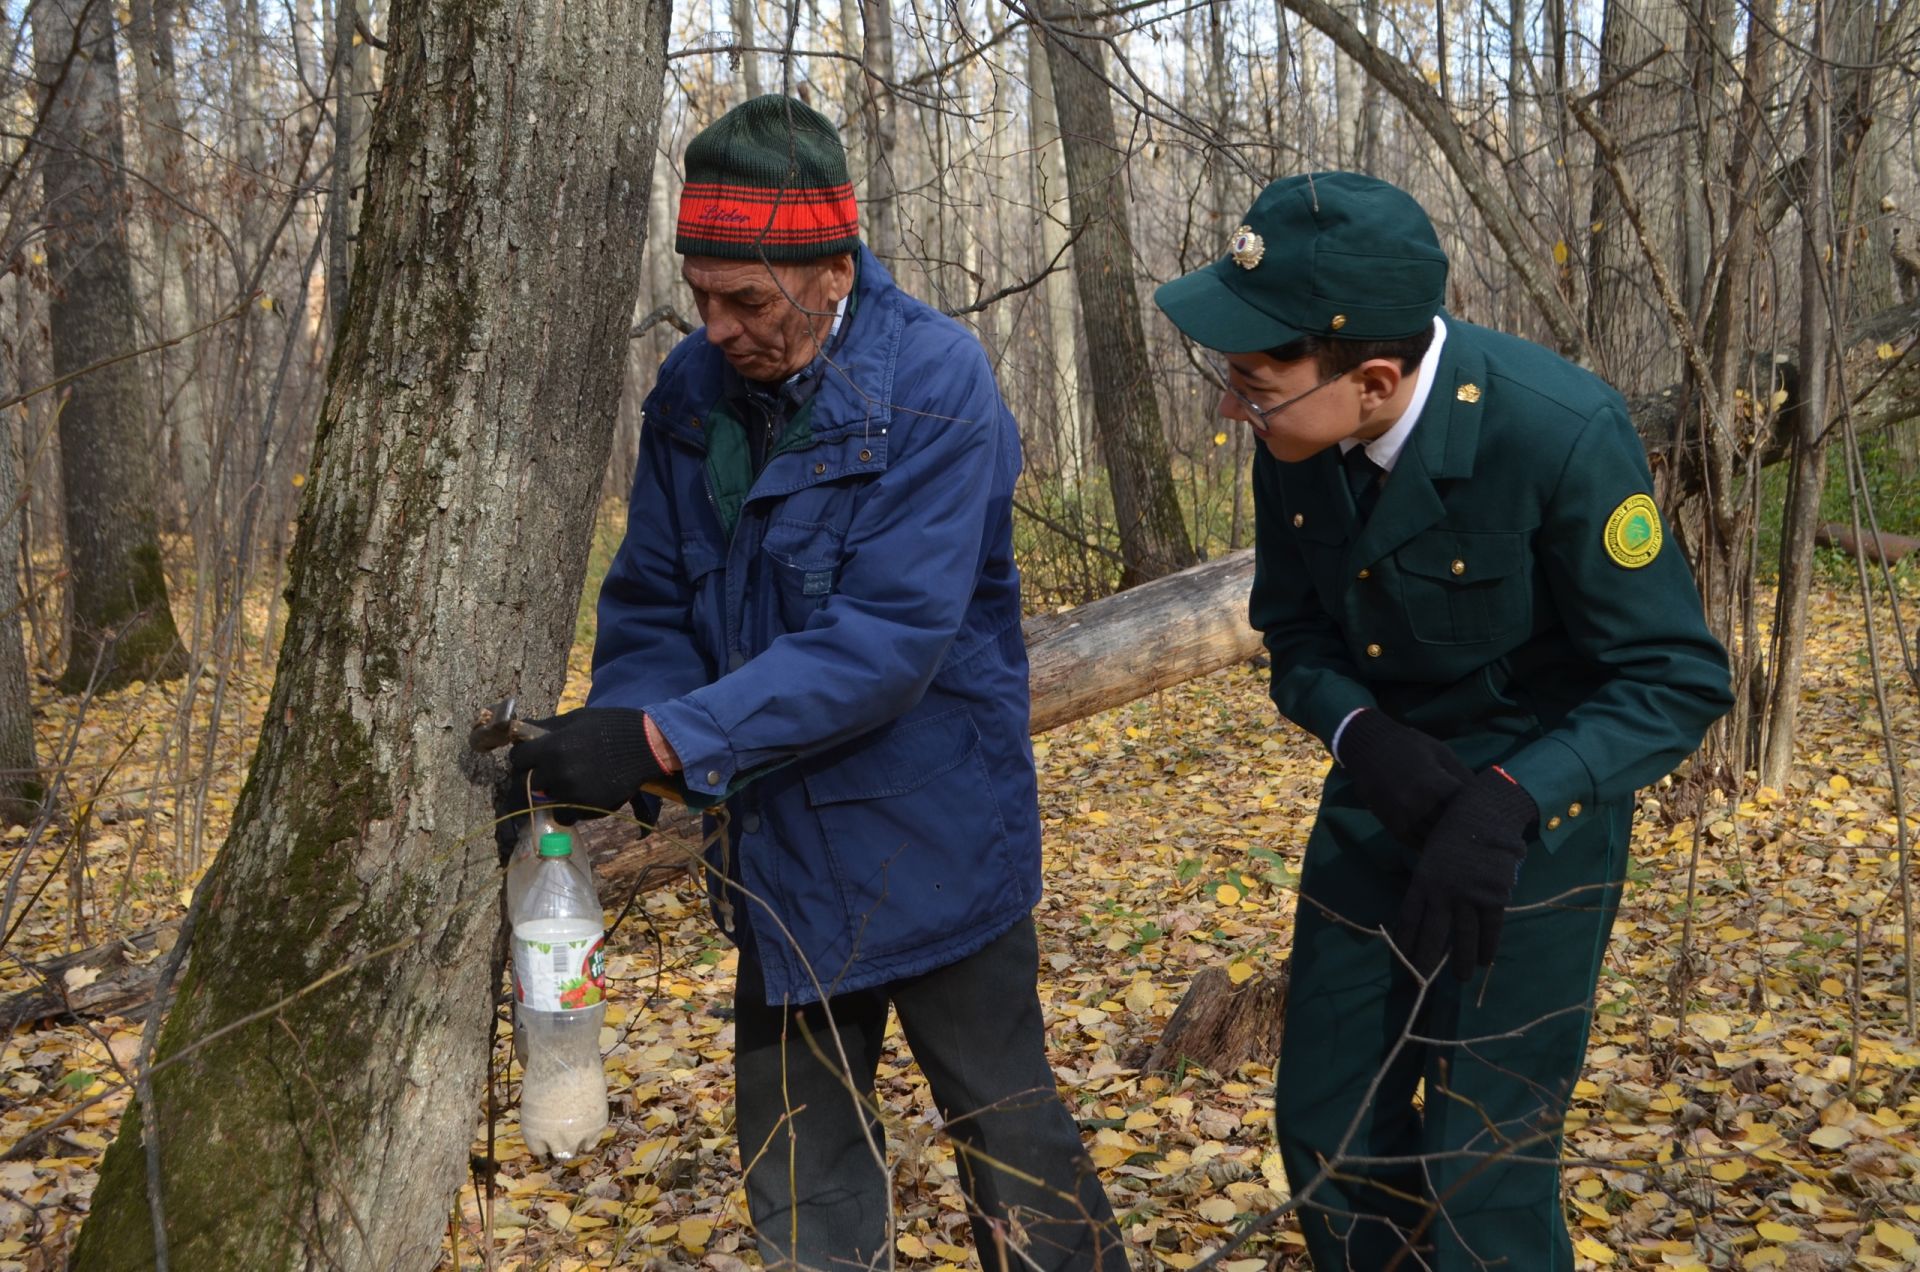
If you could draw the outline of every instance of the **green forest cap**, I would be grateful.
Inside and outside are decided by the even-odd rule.
[[[678,254],[765,261],[807,261],[858,249],[858,213],[841,138],[832,122],[799,99],[771,93],[736,106],[693,138],[685,151],[685,183],[679,210],[675,248]]]
[[[542,835],[539,844],[539,856],[544,857],[561,857],[570,856],[572,852],[572,836],[565,832],[551,831]]]
[[[1182,332],[1201,346],[1229,354],[1266,351],[1309,335],[1359,340],[1392,340],[1414,335],[1428,327],[1443,303],[1448,263],[1428,216],[1411,195],[1384,181],[1357,173],[1325,172],[1287,177],[1267,185],[1227,240],[1226,254],[1212,264],[1164,284],[1155,293],[1156,303]]]

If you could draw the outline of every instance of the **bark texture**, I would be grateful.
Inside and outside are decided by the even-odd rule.
[[[1123,588],[1185,568],[1197,561],[1178,502],[1143,332],[1125,185],[1125,166],[1131,151],[1117,145],[1112,92],[1105,73],[1105,45],[1076,4],[1072,16],[1047,31],[1049,61],[1065,160],[1074,233],[1073,262],[1094,386],[1093,405],[1103,458],[1109,474],[1124,561]]]
[[[1279,1055],[1289,980],[1285,971],[1235,987],[1226,969],[1210,966],[1196,975],[1157,1042],[1143,1059],[1138,1055],[1128,1057],[1130,1063],[1144,1072],[1167,1072],[1190,1064],[1225,1074],[1252,1060],[1271,1064]]]
[[[112,7],[101,0],[49,0],[33,9],[37,79],[53,93],[46,106],[44,182],[48,264],[54,287],[50,308],[50,340],[56,378],[93,368],[67,387],[59,416],[66,535],[72,592],[72,630],[62,689],[111,688],[136,680],[178,677],[184,669],[184,656],[169,608],[157,533],[157,496],[146,382],[131,356],[140,344],[126,230],[127,195]]]
[[[0,823],[29,824],[34,818],[44,791],[37,763],[26,653],[11,565],[20,560],[22,503],[11,438],[0,430],[0,561],[8,564],[7,585],[0,589],[0,606],[6,615],[0,619]]]
[[[896,114],[891,85],[895,79],[892,0],[860,0],[864,38],[859,54],[864,74],[862,116],[862,152],[866,165],[861,212],[864,236],[871,250],[892,268],[903,254],[898,205],[899,178],[893,166],[896,131]]]
[[[152,256],[150,285],[157,298],[160,322],[155,334],[161,341],[181,337],[199,325],[192,228],[180,212],[180,204],[191,206],[195,197],[182,141],[189,135],[181,116],[173,31],[178,12],[175,0],[130,0],[130,21],[125,29],[135,81],[135,117],[138,124],[142,175],[150,194],[141,202]],[[191,341],[153,353],[162,400],[172,404],[166,422],[173,438],[165,451],[176,465],[179,524],[195,521],[195,541],[205,548],[209,537],[203,514],[211,489],[212,457],[207,398],[196,356],[200,342]],[[198,563],[204,574],[208,566],[205,557]]]
[[[181,1269],[431,1268],[478,1112],[499,929],[499,877],[490,832],[492,767],[465,752],[466,727],[476,704],[515,690],[528,705],[551,704],[561,683],[635,299],[663,77],[668,4],[529,0],[492,6],[407,0],[392,14],[392,50],[370,144],[368,207],[291,565],[288,626],[265,726],[229,839],[188,913],[190,963],[159,1041],[150,1101],[130,1111],[107,1158],[73,1265],[80,1270],[154,1268],[158,1253],[148,1192],[160,1195],[169,1264]]]
[[[1679,51],[1686,39],[1687,11],[1670,0],[1606,0],[1600,67],[1607,90],[1598,96],[1598,116],[1619,149],[1619,165],[1643,207],[1675,207],[1681,194],[1677,183],[1684,169],[1674,127],[1675,85],[1684,78]],[[1593,182],[1589,213],[1587,334],[1597,371],[1628,391],[1642,390],[1680,372],[1678,364],[1664,347],[1649,351],[1644,333],[1664,327],[1655,292],[1645,281],[1645,267],[1614,182],[1602,171]],[[1678,261],[1678,221],[1658,223],[1656,244],[1665,259]]]

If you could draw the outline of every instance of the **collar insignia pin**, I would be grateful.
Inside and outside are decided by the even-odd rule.
[[[1456,397],[1459,401],[1470,404],[1479,402],[1481,395],[1481,388],[1470,381],[1459,385],[1456,391]]]
[[[1265,246],[1263,238],[1248,225],[1242,224],[1233,232],[1228,245],[1231,258],[1242,269],[1251,270],[1259,265],[1264,256]]]

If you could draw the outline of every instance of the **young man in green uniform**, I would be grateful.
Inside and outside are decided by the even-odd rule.
[[[1564,1110],[1583,1057],[1593,992],[1624,876],[1634,789],[1669,772],[1730,704],[1725,652],[1706,629],[1689,569],[1663,533],[1642,448],[1617,391],[1544,348],[1443,314],[1447,259],[1422,208],[1395,186],[1351,173],[1324,173],[1275,181],[1257,199],[1217,262],[1161,287],[1155,300],[1186,336],[1224,357],[1222,413],[1254,427],[1257,566],[1249,613],[1272,657],[1271,694],[1281,713],[1327,743],[1335,759],[1306,852],[1275,1104],[1279,1142],[1316,1269],[1571,1269],[1556,1163]]]

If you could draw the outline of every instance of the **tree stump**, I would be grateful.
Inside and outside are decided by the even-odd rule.
[[[1198,973],[1140,1070],[1145,1071],[1169,1071],[1184,1063],[1227,1074],[1249,1061],[1274,1062],[1279,1052],[1288,984],[1286,971],[1234,986],[1224,969],[1212,966]]]

